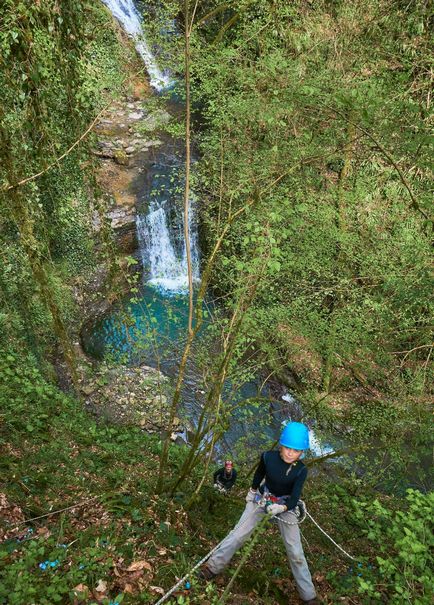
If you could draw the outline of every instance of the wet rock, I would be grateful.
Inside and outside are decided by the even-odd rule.
[[[118,207],[108,213],[107,212],[107,217],[111,222],[112,230],[116,231],[127,226],[131,224],[135,224],[136,216],[136,212],[134,208],[132,209]]]
[[[93,151],[92,154],[103,159],[110,159],[114,158],[115,152],[113,149],[105,148],[104,149],[100,151],[96,150]]]
[[[113,158],[116,163],[123,166],[128,166],[129,164],[129,159],[125,151],[123,150],[118,150],[113,153]]]
[[[132,112],[128,114],[128,120],[133,121],[141,120],[144,116],[145,114],[142,110],[138,111]]]
[[[157,139],[153,140],[150,140],[143,143],[144,148],[149,148],[149,147],[162,145],[162,141]]]

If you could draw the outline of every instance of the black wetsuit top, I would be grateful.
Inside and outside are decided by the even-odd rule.
[[[279,451],[273,450],[262,453],[259,464],[252,481],[252,489],[259,489],[263,493],[265,485],[273,495],[278,497],[285,496],[284,502],[288,510],[292,510],[296,505],[301,496],[302,488],[307,476],[307,467],[299,460],[293,464],[289,464],[283,461],[280,455]],[[261,482],[265,477],[265,483],[260,487]]]
[[[237,473],[234,467],[228,475],[223,467],[219,469],[214,473],[214,483],[220,483],[224,488],[228,490],[232,488],[236,481]]]

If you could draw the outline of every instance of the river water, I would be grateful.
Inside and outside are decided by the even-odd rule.
[[[135,297],[128,296],[104,316],[82,331],[82,340],[86,353],[95,358],[134,365],[144,363],[158,368],[171,377],[176,377],[180,357],[185,339],[188,314],[188,301],[186,252],[183,231],[182,201],[184,150],[170,138],[164,137],[164,144],[145,167],[135,186],[137,197],[137,231],[145,278]],[[261,377],[250,377],[243,381],[226,380],[222,396],[235,407],[218,451],[221,458],[227,455],[236,456],[240,448],[257,448],[271,444],[280,431],[282,422],[291,418],[299,420],[302,414],[299,403],[282,388],[271,391],[268,385],[263,386]],[[157,94],[174,85],[170,74],[162,72],[143,34],[140,14],[132,0],[102,0],[134,40],[136,47],[148,70],[151,83]],[[202,409],[207,388],[198,358],[212,321],[216,307],[210,296],[204,304],[207,319],[188,363],[183,387],[181,416],[187,419],[192,429]],[[201,204],[193,194],[190,201],[189,224],[194,281],[200,280],[200,258],[196,207]],[[334,447],[326,440],[322,440],[311,430],[312,454],[316,456],[331,452]],[[239,403],[248,399],[249,403]]]

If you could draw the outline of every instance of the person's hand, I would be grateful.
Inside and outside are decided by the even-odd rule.
[[[266,513],[272,516],[278,515],[287,511],[287,507],[284,505],[279,504],[275,503],[272,503],[265,506]]]
[[[258,491],[251,488],[250,488],[245,498],[246,502],[254,502],[257,492]]]

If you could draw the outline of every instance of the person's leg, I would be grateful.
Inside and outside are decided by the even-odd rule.
[[[288,525],[283,523],[278,520],[279,529],[282,536],[292,572],[297,586],[298,591],[302,600],[308,601],[316,597],[315,589],[313,585],[311,575],[305,557],[301,541],[301,536],[298,524]],[[287,512],[280,515],[281,519],[290,523],[294,523],[296,519],[295,513]]]
[[[248,502],[240,519],[237,524],[224,540],[216,551],[206,563],[206,567],[214,574],[218,574],[224,569],[231,559],[236,551],[245,543],[264,514],[263,508],[258,507],[256,503]]]

